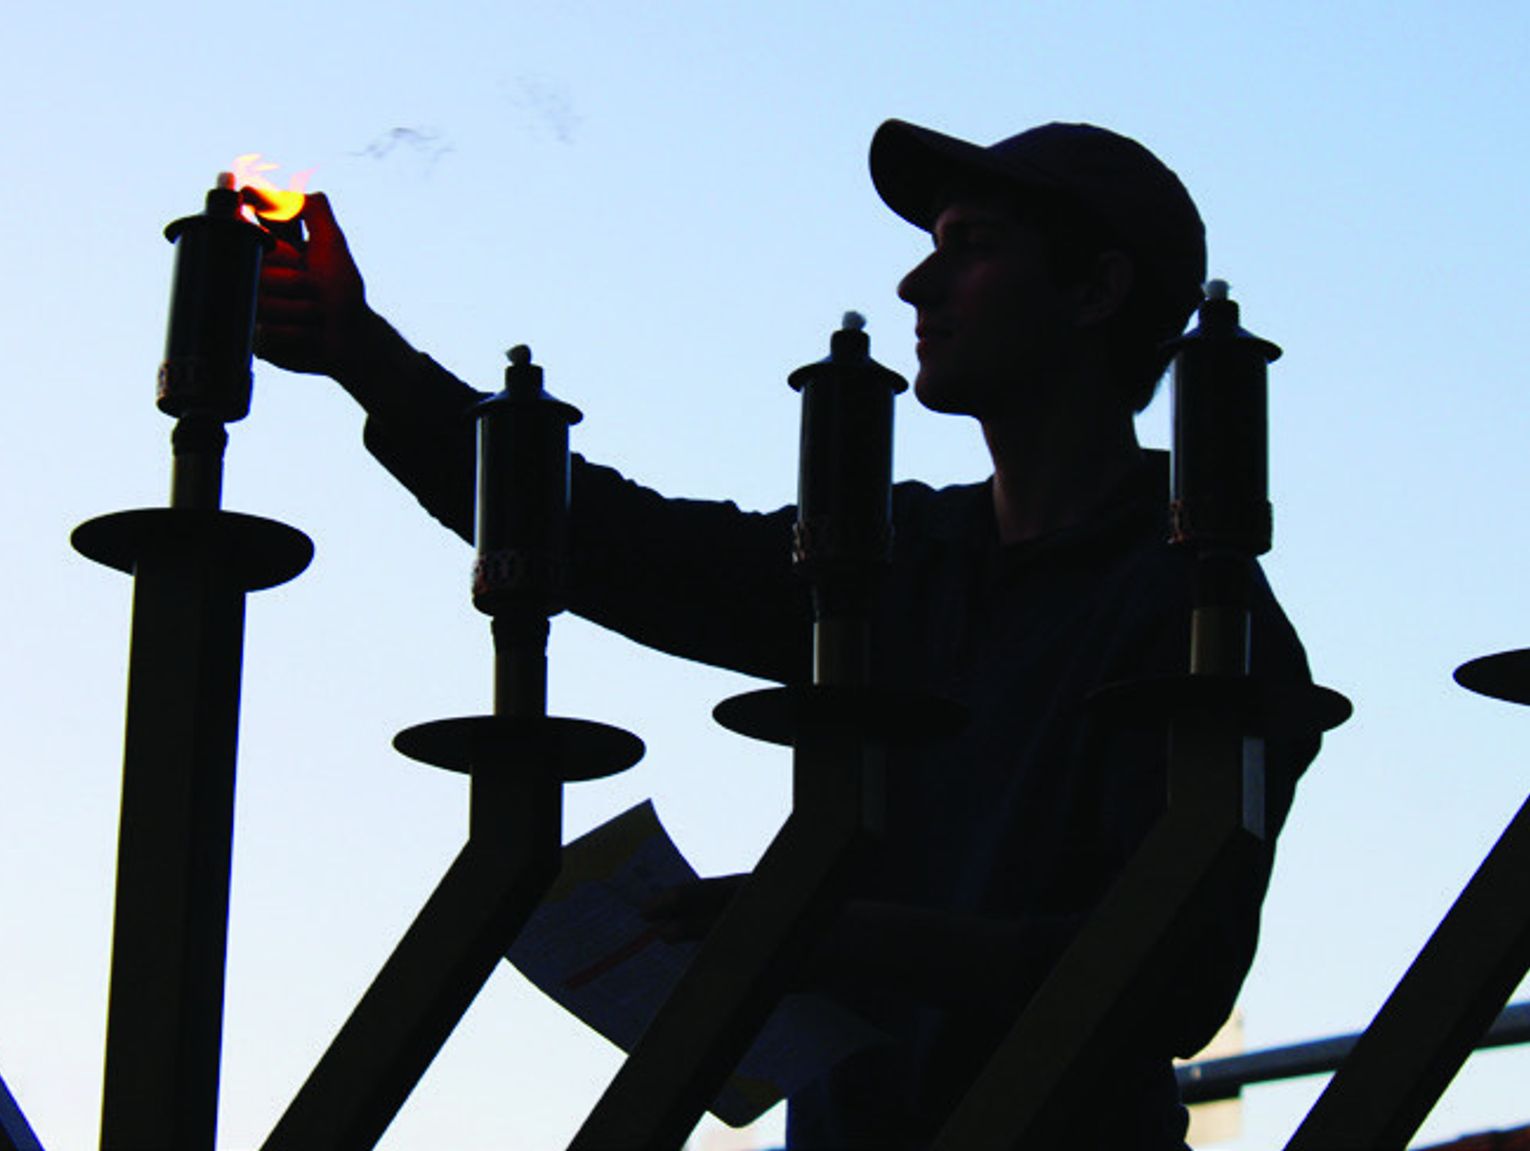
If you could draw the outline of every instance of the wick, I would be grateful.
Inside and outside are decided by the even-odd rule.
[[[524,344],[520,344],[513,347],[506,353],[509,363],[516,367],[523,367],[532,363],[532,353],[530,347]]]
[[[236,187],[236,176],[231,172],[219,172],[216,179],[216,187],[221,190],[234,190]]]
[[[866,317],[857,311],[849,310],[844,313],[842,323],[843,329],[858,331],[863,330],[866,326]]]
[[[1208,300],[1219,301],[1228,300],[1230,287],[1227,281],[1220,279],[1214,279],[1207,282],[1205,286],[1205,295]]]

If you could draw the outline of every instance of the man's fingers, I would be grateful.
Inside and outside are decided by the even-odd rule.
[[[313,333],[312,325],[269,320],[259,320],[255,327],[255,338],[257,349],[267,346],[274,347],[293,348],[299,345],[307,346],[312,343]]]
[[[304,298],[313,299],[319,296],[319,287],[305,271],[295,268],[267,266],[262,270],[261,283],[261,297]]]
[[[344,248],[346,242],[326,195],[322,193],[313,193],[306,197],[301,217],[308,231],[310,249]]]
[[[277,240],[275,246],[264,254],[262,264],[263,268],[299,269],[305,266],[306,260],[304,252],[292,244],[284,240]]]
[[[310,296],[285,297],[271,294],[262,294],[257,305],[257,319],[264,323],[300,325],[315,327],[322,325],[323,313],[319,303]]]

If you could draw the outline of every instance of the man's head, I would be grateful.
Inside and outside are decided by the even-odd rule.
[[[884,200],[901,216],[941,238],[953,212],[964,219],[976,213],[1007,221],[1042,240],[1040,257],[1055,286],[1075,302],[1087,294],[1103,301],[1081,313],[1105,348],[1110,370],[1131,410],[1141,410],[1151,398],[1168,359],[1162,345],[1180,333],[1200,299],[1205,272],[1204,228],[1193,202],[1174,173],[1137,142],[1103,129],[1083,124],[1046,124],[984,148],[894,119],[882,125],[873,139],[870,158],[873,181]],[[919,307],[921,265],[904,283],[903,295]],[[1045,322],[1047,316],[1015,316],[1017,326]],[[1030,293],[1016,302],[1045,309],[1045,301]]]

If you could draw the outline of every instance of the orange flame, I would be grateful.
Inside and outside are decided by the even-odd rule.
[[[311,169],[296,174],[290,179],[288,190],[279,189],[266,176],[280,167],[276,163],[263,160],[259,152],[237,156],[232,168],[236,188],[244,192],[252,202],[243,208],[248,219],[257,224],[263,220],[273,222],[285,222],[293,219],[301,212],[305,200],[304,187],[312,173]]]

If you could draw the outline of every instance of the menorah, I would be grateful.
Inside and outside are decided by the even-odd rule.
[[[101,1141],[105,1149],[215,1147],[245,596],[294,578],[308,565],[313,545],[294,528],[220,507],[227,426],[249,414],[255,298],[263,256],[273,242],[231,180],[220,179],[200,213],[169,225],[177,262],[157,405],[175,419],[170,505],[116,513],[80,525],[72,539],[82,554],[133,577],[134,595]],[[1263,745],[1268,738],[1323,732],[1347,718],[1349,702],[1327,688],[1275,691],[1250,673],[1250,589],[1257,557],[1272,546],[1266,455],[1267,366],[1280,350],[1246,331],[1224,284],[1212,283],[1195,328],[1175,348],[1172,530],[1197,576],[1184,675],[1109,687],[1094,700],[1097,723],[1159,726],[1168,744],[1169,792],[1163,815],[1027,1004],[932,1145],[952,1150],[1020,1148],[1083,1099],[1212,912],[1211,889],[1266,859]],[[792,749],[792,811],[569,1146],[580,1149],[680,1148],[791,984],[794,958],[812,947],[854,888],[856,868],[878,836],[883,763],[888,748],[949,736],[965,719],[954,704],[872,684],[870,602],[890,552],[893,406],[904,380],[872,359],[863,321],[849,313],[824,359],[790,374],[803,405],[793,565],[812,595],[812,680],[723,702],[714,715],[729,730]],[[562,610],[569,558],[569,430],[581,413],[549,395],[525,345],[509,353],[503,391],[477,406],[478,478],[472,604],[492,620],[495,683],[492,714],[426,722],[399,733],[394,746],[413,760],[467,775],[470,803],[466,842],[266,1141],[267,1148],[366,1148],[375,1145],[559,874],[563,784],[624,771],[644,753],[638,737],[601,723],[547,715],[548,621]],[[1530,967],[1530,804],[1526,804],[1288,1146],[1403,1147]],[[1509,652],[1459,669],[1462,684],[1490,695],[1530,703],[1530,655]],[[35,1146],[14,1101],[0,1091],[0,1147]]]

